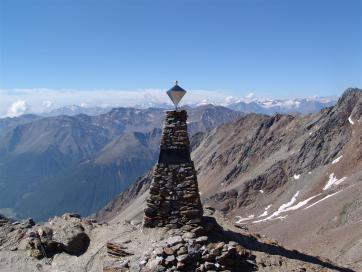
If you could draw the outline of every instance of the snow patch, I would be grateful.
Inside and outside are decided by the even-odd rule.
[[[279,219],[283,219],[287,217],[288,216],[280,216],[281,213],[284,213],[289,211],[293,211],[301,208],[307,204],[313,199],[322,194],[319,194],[315,195],[309,198],[299,202],[297,204],[293,205],[296,201],[296,199],[299,195],[299,191],[298,191],[289,202],[280,206],[278,210],[268,217],[264,219],[253,221],[253,223],[258,223],[263,222],[269,220]],[[266,209],[264,213],[258,217],[262,217],[262,215],[266,216],[267,214],[267,209]],[[267,207],[269,209],[271,205]]]
[[[243,218],[239,216],[236,216],[240,219],[237,221],[236,222],[237,224],[242,222],[251,220],[256,216],[254,215],[250,215],[246,218]]]
[[[295,174],[294,174],[293,178],[296,180],[298,180],[300,177],[300,173],[299,175]]]
[[[285,211],[295,203],[298,196],[300,192],[301,191],[297,191],[296,193],[289,202],[286,203],[281,205],[276,212],[275,212],[270,216],[274,217],[277,216],[281,213]]]
[[[310,208],[329,198],[337,194],[343,190],[339,190],[341,191],[338,191],[329,195],[328,195],[325,197],[310,205],[303,209],[305,210]]]
[[[259,190],[260,193],[264,194],[264,191],[263,190]]]
[[[301,175],[299,174],[294,174],[294,176],[293,176],[295,180],[298,180],[299,179]]]
[[[350,115],[348,119],[348,120],[351,125],[354,125],[354,121],[352,119]]]
[[[331,173],[329,176],[329,179],[323,189],[324,190],[326,190],[330,188],[334,185],[338,185],[343,182],[343,181],[347,179],[347,177],[344,177],[340,179],[337,179],[334,174],[335,173]]]
[[[343,156],[342,154],[341,156],[340,156],[334,160],[333,159],[332,164],[334,164],[338,163]]]
[[[264,217],[268,215],[268,211],[264,211],[263,213],[258,216],[258,218]],[[254,222],[253,221],[253,223],[254,223]]]
[[[317,194],[317,195],[311,197],[305,200],[301,201],[295,205],[289,207],[284,210],[284,212],[295,210],[296,210],[304,206],[309,202],[316,197],[320,195],[321,194]]]
[[[268,217],[264,219],[255,221],[252,223],[257,223],[265,221],[270,220],[278,216],[282,213],[284,212],[295,203],[297,196],[298,198],[299,192],[298,190],[296,193],[289,202],[286,203],[281,205],[278,209],[277,211],[276,211]]]
[[[272,205],[271,204],[269,205],[265,208],[263,213],[258,216],[258,218],[264,217],[268,215],[268,211],[269,209]]]

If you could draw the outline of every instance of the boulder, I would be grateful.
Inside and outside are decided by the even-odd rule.
[[[56,231],[53,236],[53,240],[61,244],[64,251],[69,254],[79,256],[83,254],[87,249],[90,243],[90,239],[88,235],[84,231],[84,229],[80,223],[72,223],[70,224],[66,224]]]

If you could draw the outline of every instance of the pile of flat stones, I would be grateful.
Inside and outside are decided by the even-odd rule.
[[[197,271],[201,272],[206,271],[253,271],[256,269],[255,260],[255,256],[241,246],[237,243],[232,241],[226,242],[221,241],[217,242],[211,242],[205,234],[201,226],[189,231],[181,230],[172,233],[177,235],[170,236],[167,240],[161,242],[158,246],[154,248],[152,252],[141,261],[141,267],[140,271]]]
[[[173,150],[178,149],[189,149],[190,143],[187,131],[187,113],[184,109],[180,111],[167,111],[163,129],[163,135],[161,141],[161,149],[169,149]]]
[[[193,164],[168,165],[158,164],[154,170],[154,175],[152,184],[150,188],[150,195],[147,201],[147,206],[145,210],[144,225],[146,227],[160,227],[165,226],[171,228],[178,228],[184,225],[191,224],[200,224],[203,212],[200,200],[195,170]]]
[[[200,224],[202,219],[203,211],[198,188],[197,177],[195,168],[190,156],[190,144],[187,129],[187,112],[183,110],[181,111],[167,111],[163,131],[160,149],[160,156],[158,164],[154,167],[153,178],[150,189],[150,194],[147,200],[147,205],[145,209],[144,224],[145,227],[158,227],[179,228],[185,225],[189,225]]]

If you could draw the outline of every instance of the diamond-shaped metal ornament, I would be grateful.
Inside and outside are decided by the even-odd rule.
[[[183,97],[186,93],[186,91],[178,85],[178,82],[176,81],[174,86],[169,90],[167,91],[167,95],[168,95],[175,106],[177,110],[177,107],[179,103]]]

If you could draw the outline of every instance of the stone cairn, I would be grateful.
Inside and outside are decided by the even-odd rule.
[[[187,129],[187,113],[184,109],[180,111],[167,111],[162,136],[159,159],[153,173],[153,178],[150,190],[150,193],[145,210],[144,223],[144,227],[158,227],[179,228],[186,225],[196,225],[201,224],[203,210],[199,194],[196,171],[193,162],[190,157],[190,144]]]
[[[139,269],[134,269],[127,261],[121,271],[140,271],[144,272],[163,271],[195,272],[217,271],[230,272],[254,270],[255,256],[234,241],[220,241],[214,234],[221,235],[221,239],[225,238],[215,219],[208,217],[203,217],[203,209],[200,199],[195,168],[190,156],[190,144],[186,125],[187,115],[186,110],[180,111],[167,111],[165,119],[158,163],[154,169],[152,182],[145,212],[143,226],[150,228],[159,227],[166,231],[168,238],[160,241],[146,253],[139,265]],[[112,269],[105,269],[104,272],[113,271]],[[211,207],[204,207],[206,212]]]

